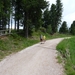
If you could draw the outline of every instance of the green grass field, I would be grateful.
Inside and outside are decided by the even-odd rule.
[[[63,67],[65,67],[65,71],[66,75],[75,75],[75,37],[69,39],[65,39],[57,45],[57,49],[60,53],[62,55],[65,66]]]

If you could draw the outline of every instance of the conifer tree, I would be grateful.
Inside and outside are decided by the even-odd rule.
[[[65,33],[63,34],[68,33],[68,31],[67,22],[65,21],[64,20],[59,30],[60,33]]]
[[[75,21],[73,21],[73,23],[71,25],[70,29],[70,33],[73,35],[75,35]]]

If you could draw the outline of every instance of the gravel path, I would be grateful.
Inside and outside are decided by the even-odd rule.
[[[15,54],[13,54],[9,56],[7,56],[4,60],[0,62],[0,75],[63,75],[63,69],[62,65],[58,63],[56,58],[57,54],[57,51],[54,49],[56,49],[56,45],[62,40],[63,40],[62,38],[58,38],[58,39],[49,40],[47,41],[43,44],[41,44],[39,43],[25,49]]]

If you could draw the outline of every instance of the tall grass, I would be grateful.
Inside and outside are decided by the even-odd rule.
[[[1,59],[10,54],[14,52],[17,52],[23,49],[36,43],[40,41],[36,39],[28,39],[30,38],[27,39],[16,34],[12,34],[12,35],[4,37],[5,38],[0,39],[0,59]]]
[[[75,37],[69,39],[65,39],[57,45],[57,49],[61,54],[62,55],[65,66],[64,65],[65,69],[65,73],[68,75],[75,75]]]

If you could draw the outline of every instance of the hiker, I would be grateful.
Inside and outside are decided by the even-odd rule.
[[[43,40],[45,43],[46,39],[45,34],[43,37]]]
[[[43,40],[43,36],[41,35],[40,35],[40,40],[41,44]]]

